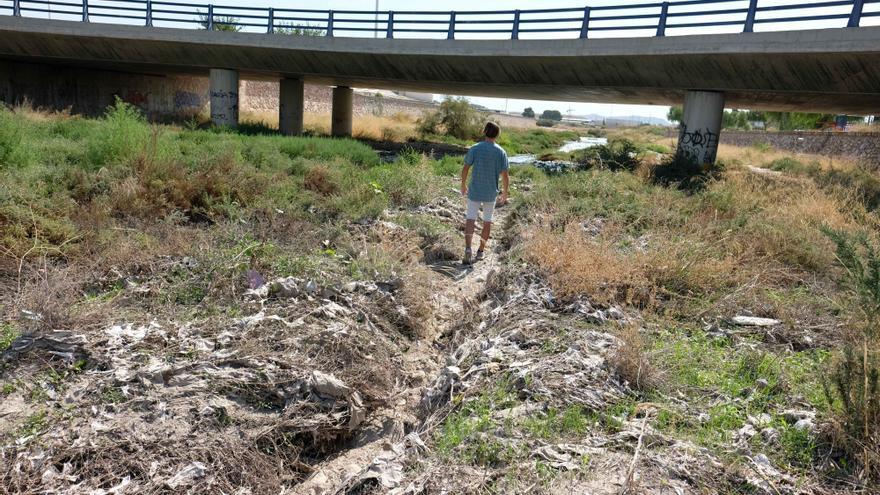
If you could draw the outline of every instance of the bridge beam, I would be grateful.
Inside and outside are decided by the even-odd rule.
[[[688,91],[685,98],[677,151],[678,157],[683,157],[701,165],[709,165],[714,164],[716,158],[723,116],[725,97],[724,93],[705,91]]]
[[[300,135],[303,131],[304,101],[304,83],[303,79],[285,78],[280,81],[279,106],[279,130],[284,135]]]
[[[239,114],[239,76],[238,71],[226,69],[211,69],[209,78],[210,92],[210,111],[212,123],[217,126],[226,126],[234,128],[238,126]]]
[[[349,87],[341,86],[333,87],[332,100],[331,136],[336,137],[351,137],[353,124],[353,90]]]

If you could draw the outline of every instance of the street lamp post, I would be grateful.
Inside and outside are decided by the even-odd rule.
[[[375,0],[374,21],[374,38],[378,38],[378,30],[379,4],[379,0]]]

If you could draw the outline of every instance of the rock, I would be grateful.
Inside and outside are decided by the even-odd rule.
[[[770,444],[774,444],[778,442],[780,435],[777,429],[770,427],[768,427],[761,430],[761,436],[765,443]]]
[[[766,327],[778,325],[782,322],[774,319],[740,315],[742,316],[737,316],[731,319],[731,323],[740,326],[747,326]]]
[[[768,388],[769,388],[770,384],[769,384],[768,380],[761,378],[757,379],[755,383],[758,390],[764,390]]]
[[[751,438],[757,434],[757,430],[750,424],[746,424],[737,431],[737,437],[743,440],[747,440]]]
[[[318,291],[318,286],[316,282],[312,280],[309,280],[306,284],[305,283],[304,290],[307,294],[316,294]]]
[[[619,307],[612,306],[606,311],[606,315],[608,319],[619,321],[627,319],[624,313]]]
[[[596,325],[600,325],[604,324],[607,320],[606,316],[604,312],[600,310],[595,311],[584,316],[586,321],[596,324]]]
[[[748,416],[748,422],[757,428],[760,428],[768,426],[772,423],[772,418],[768,413],[763,413],[756,416]]]
[[[340,380],[332,375],[323,373],[317,370],[312,372],[310,380],[310,385],[313,390],[319,394],[324,396],[343,399],[350,397],[354,391]]]
[[[794,425],[795,430],[811,432],[814,431],[815,427],[813,420],[810,418],[805,418],[798,420]]]
[[[280,279],[271,282],[268,295],[280,298],[291,298],[301,296],[301,280],[291,277]]]
[[[790,409],[782,412],[782,416],[788,424],[795,424],[799,421],[805,419],[815,420],[815,412],[811,411],[803,410],[796,410]]]

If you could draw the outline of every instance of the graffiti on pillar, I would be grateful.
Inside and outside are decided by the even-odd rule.
[[[210,92],[211,112],[212,121],[216,123],[237,123],[239,116],[239,110],[238,106],[239,98],[239,93],[235,91],[214,90]]]
[[[195,108],[201,108],[202,104],[202,99],[197,93],[186,91],[176,91],[174,97],[174,102],[175,110],[189,110]]]
[[[222,91],[216,90],[218,91],[211,91],[209,95],[213,98],[224,98],[237,99],[239,95],[237,91]]]
[[[719,134],[714,132],[707,128],[703,129],[689,129],[686,123],[682,123],[679,138],[679,154],[685,155],[703,164],[709,163],[713,163],[717,154],[717,150],[719,142]]]

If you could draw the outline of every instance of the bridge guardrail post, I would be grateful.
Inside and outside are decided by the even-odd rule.
[[[456,12],[452,11],[450,14],[449,27],[447,39],[451,40],[456,38],[455,37],[455,28],[456,16]]]
[[[268,35],[274,33],[274,8],[270,7],[268,10],[267,31]]]
[[[87,23],[89,22],[89,9],[88,0],[82,0],[82,22]]]
[[[394,12],[389,10],[388,15],[386,34],[386,39],[392,39],[394,36]]]
[[[20,0],[14,0],[13,3],[13,16],[21,16],[20,5]]]
[[[152,0],[147,0],[146,2],[145,21],[145,26],[148,27],[152,27]]]
[[[665,36],[665,33],[667,21],[669,2],[663,2],[661,9],[656,36],[661,37]]]
[[[744,26],[743,32],[748,33],[753,32],[757,9],[758,0],[751,0],[748,11]]]
[[[847,27],[859,27],[864,5],[864,0],[853,0],[853,7],[848,23]]]
[[[514,14],[513,27],[512,25],[511,40],[518,40],[519,36],[520,18],[521,14],[520,10],[516,10]]]
[[[208,31],[213,31],[214,29],[214,21],[213,8],[213,4],[209,4],[208,6],[208,10],[206,22],[206,27]]]
[[[333,31],[334,27],[334,13],[332,10],[328,11],[328,17],[326,35],[328,37],[333,37],[334,35]]]
[[[580,33],[580,39],[586,39],[588,38],[590,18],[591,14],[591,8],[588,6],[584,8],[584,13],[582,25]]]

